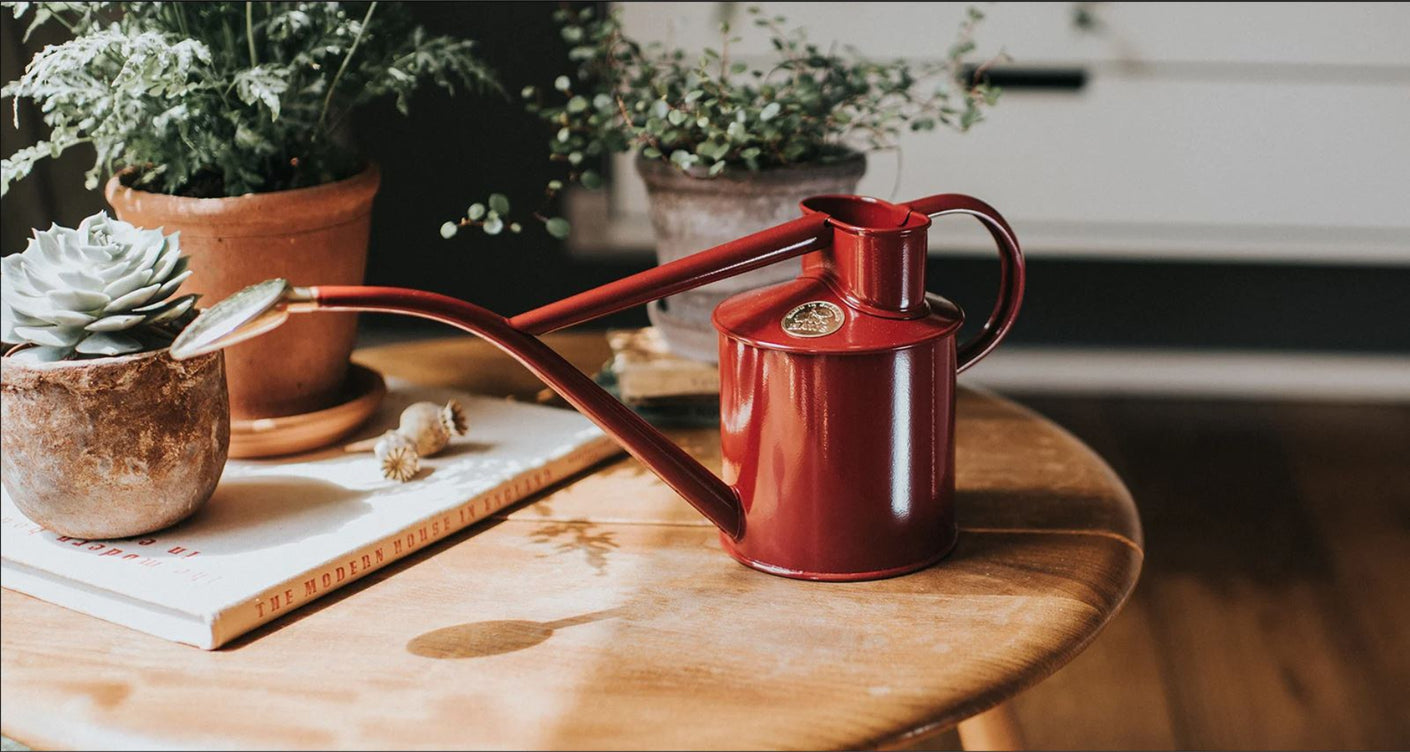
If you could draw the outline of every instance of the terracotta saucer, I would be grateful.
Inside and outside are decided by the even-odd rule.
[[[376,412],[386,394],[386,385],[379,372],[353,362],[350,366],[339,404],[314,412],[280,417],[248,420],[231,420],[229,458],[254,458],[293,454],[326,446],[351,433]]]

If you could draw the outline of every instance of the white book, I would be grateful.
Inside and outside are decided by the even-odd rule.
[[[187,521],[143,537],[100,541],[62,537],[26,519],[5,493],[0,500],[0,585],[89,615],[178,642],[211,649],[460,530],[536,492],[620,452],[620,448],[586,419],[573,411],[467,395],[448,390],[392,384],[384,405],[359,435],[376,435],[395,426],[402,408],[420,399],[443,403],[454,396],[465,408],[471,430],[437,456],[423,459],[421,472],[407,484],[384,479],[372,453],[348,454],[339,445],[314,453],[272,460],[230,460],[213,497]]]

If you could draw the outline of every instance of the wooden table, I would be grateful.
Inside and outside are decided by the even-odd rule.
[[[714,529],[633,460],[622,458],[408,560],[401,561],[217,652],[202,652],[64,610],[15,592],[3,591],[3,732],[39,747],[360,748],[860,748],[909,746],[986,710],[1042,679],[1076,655],[1114,615],[1134,586],[1142,561],[1141,528],[1130,496],[1101,459],[1051,422],[998,397],[964,389],[959,396],[958,457],[960,543],[945,562],[917,574],[876,582],[820,585],[771,577],[740,566],[721,551]],[[542,386],[506,358],[467,338],[381,347],[360,352],[357,359],[392,375],[483,392],[532,397]],[[551,337],[551,343],[581,367],[595,370],[608,355],[599,334]],[[697,456],[718,464],[717,431],[692,429],[674,435]],[[998,743],[975,729],[965,742]]]

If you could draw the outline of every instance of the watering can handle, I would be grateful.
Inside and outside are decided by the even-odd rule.
[[[1000,291],[993,310],[979,335],[959,346],[957,352],[957,372],[963,372],[993,350],[1008,332],[1017,316],[1023,296],[1025,281],[1024,259],[1014,233],[1002,216],[991,206],[975,198],[960,194],[941,194],[909,202],[907,206],[914,211],[924,213],[932,218],[953,214],[966,214],[974,217],[986,226],[997,245],[1000,256]]]

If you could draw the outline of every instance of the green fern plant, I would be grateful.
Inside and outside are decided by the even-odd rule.
[[[4,97],[34,102],[50,132],[45,140],[12,153],[0,166],[0,196],[44,159],[90,143],[98,155],[86,181],[92,189],[104,175],[133,167],[132,185],[146,190],[193,197],[219,197],[313,186],[349,177],[363,166],[344,136],[344,119],[360,105],[390,95],[405,114],[413,91],[428,81],[452,91],[461,86],[498,87],[491,72],[473,53],[473,41],[431,35],[411,23],[400,3],[272,2],[225,2],[5,3],[18,19],[34,12],[30,28],[52,22],[65,26],[74,37],[37,53],[21,77],[0,90]]]

